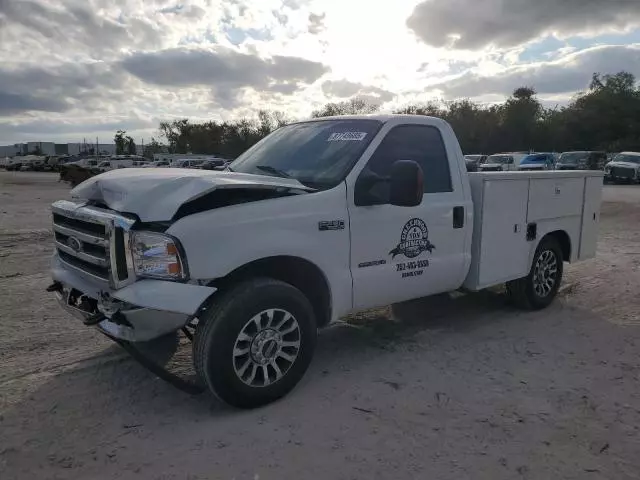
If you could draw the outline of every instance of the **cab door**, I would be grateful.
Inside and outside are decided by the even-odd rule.
[[[348,200],[351,237],[351,264],[355,310],[392,303],[457,289],[463,281],[470,262],[471,200],[465,200],[460,169],[462,154],[456,141],[445,143],[439,124],[407,123],[386,126],[381,133],[383,138],[360,172],[347,179],[349,190]],[[421,204],[414,207],[400,207],[389,204],[388,177],[393,163],[399,160],[414,160],[421,166],[424,174],[424,196]],[[358,186],[364,176],[373,174],[382,179],[365,192]]]

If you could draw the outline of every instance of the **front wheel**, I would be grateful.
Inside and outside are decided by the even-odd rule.
[[[311,361],[316,345],[317,329],[313,310],[308,300],[298,289],[284,282],[264,278],[251,280],[237,285],[217,299],[200,320],[194,338],[194,365],[199,376],[212,392],[228,404],[241,408],[254,408],[273,402],[290,392],[303,377]]]
[[[507,292],[512,301],[519,307],[534,310],[540,310],[550,305],[556,296],[561,284],[563,273],[563,257],[561,248],[556,239],[552,237],[546,237],[541,241],[536,250],[529,275],[523,278],[516,280],[507,283]]]

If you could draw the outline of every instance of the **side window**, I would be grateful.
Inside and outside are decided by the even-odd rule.
[[[393,163],[399,160],[413,160],[420,165],[424,173],[424,193],[452,192],[452,186],[449,165],[445,147],[441,134],[437,128],[424,125],[403,125],[395,127],[387,134],[370,159],[367,168],[374,173],[382,177],[388,177]]]

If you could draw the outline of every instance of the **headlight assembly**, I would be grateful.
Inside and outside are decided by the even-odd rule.
[[[140,232],[132,232],[131,241],[131,251],[134,268],[136,275],[140,277],[154,278],[174,280],[185,280],[188,275],[186,264],[186,259],[181,256],[179,244],[177,240],[172,237],[160,233],[139,231]]]

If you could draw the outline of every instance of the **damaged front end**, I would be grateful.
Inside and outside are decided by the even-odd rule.
[[[52,205],[55,251],[52,261],[52,275],[54,283],[47,289],[53,292],[64,309],[88,325],[94,325],[109,337],[130,342],[148,341],[180,329],[190,322],[207,299],[215,292],[215,288],[189,283],[187,265],[177,240],[155,232],[135,231],[136,218],[82,202],[60,201]]]

